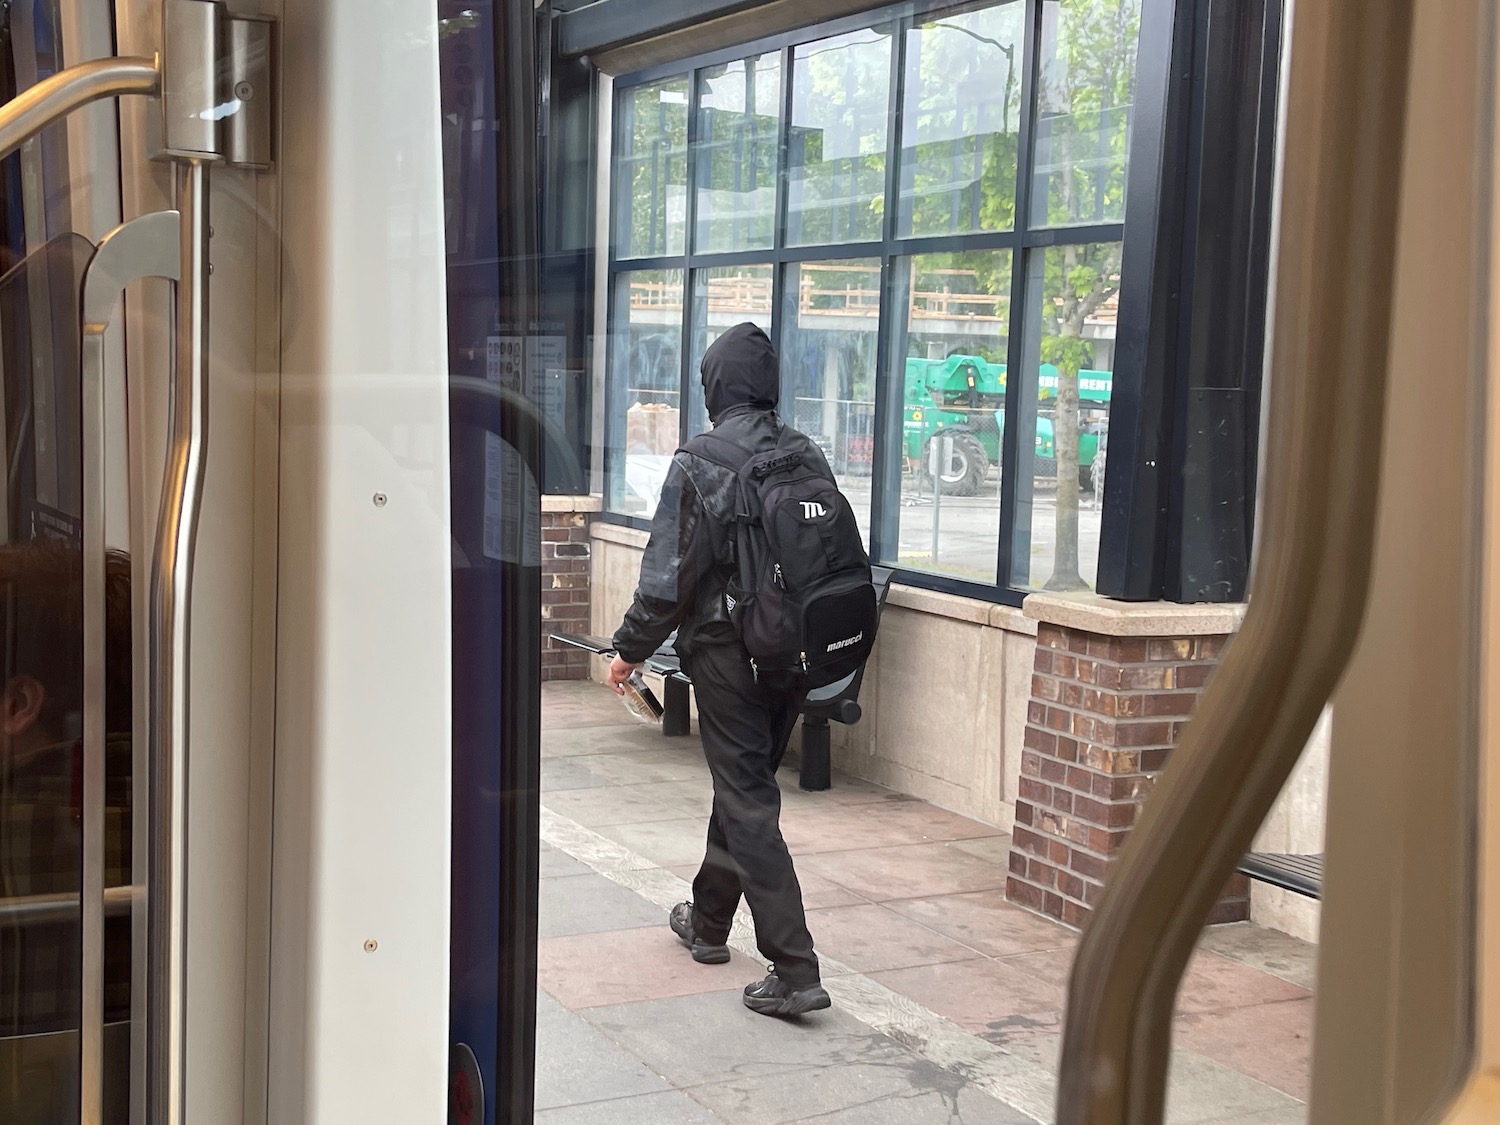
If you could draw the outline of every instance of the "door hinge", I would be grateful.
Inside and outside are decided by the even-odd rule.
[[[160,139],[152,155],[159,159],[222,160],[232,166],[263,170],[272,167],[273,151],[275,22],[268,18],[232,16],[218,0],[163,0]]]

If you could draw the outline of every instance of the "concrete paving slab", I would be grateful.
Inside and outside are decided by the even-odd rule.
[[[1177,1002],[1177,1011],[1192,1013],[1221,1012],[1233,1009],[1307,998],[1310,993],[1271,974],[1200,948],[1195,952],[1187,968]],[[1038,978],[1065,989],[1071,970],[1074,951],[1068,948],[1059,949],[1007,958],[1007,962]]]
[[[952,844],[956,849],[1001,866],[1008,866],[1011,844],[1011,835],[1007,833],[968,839],[955,839]]]
[[[979,955],[976,950],[878,904],[862,904],[850,906],[808,910],[808,924],[818,950],[861,972],[873,972],[972,959]]]
[[[1314,1010],[1313,998],[1182,1015],[1176,1020],[1175,1044],[1213,1059],[1304,1102],[1310,1096],[1311,1044]]]
[[[1031,1125],[1031,1119],[981,1092],[970,1088],[963,1078],[914,1056],[878,1064],[855,1064],[739,1078],[692,1088],[693,1099],[710,1108],[729,1125],[791,1125],[802,1122],[844,1121],[861,1124],[886,1122],[898,1125]]]
[[[660,732],[636,722],[626,725],[609,724],[590,727],[570,727],[543,729],[541,736],[542,758],[583,756],[601,753],[655,749],[660,740]]]
[[[1052,1034],[1060,1031],[1065,994],[1064,988],[1006,961],[981,959],[869,974],[873,980],[914,1001],[992,1044],[1009,1046],[1022,1039]]]
[[[675,1091],[669,1091],[537,1111],[534,1119],[535,1125],[727,1125],[721,1118],[713,1115],[685,1094]]]
[[[904,1048],[836,1009],[812,1014],[796,1020],[774,1020],[745,1010],[737,988],[734,992],[672,997],[589,1009],[578,1014],[678,1089],[690,1090],[707,1084],[757,1076],[810,1070],[826,1076],[837,1068],[861,1065],[905,1066],[912,1056]],[[741,987],[753,978],[730,967],[729,974]]]
[[[888,908],[992,957],[1003,957],[1054,949],[1072,950],[1077,940],[1077,933],[1061,925],[1022,909],[1006,901],[1003,891],[978,892],[890,902]]]
[[[759,966],[735,954],[728,964],[712,966],[696,964],[665,924],[637,929],[541,939],[538,944],[538,978],[540,986],[571,1010],[627,1003],[647,998],[727,991],[735,994],[761,971]]]
[[[679,819],[685,815],[681,810],[654,799],[643,791],[643,786],[607,786],[551,793],[547,802],[549,809],[588,827],[595,827]]]
[[[546,844],[542,844],[539,859],[539,872],[542,879],[579,876],[593,873],[591,868],[563,852]]]
[[[706,849],[707,818],[688,818],[636,824],[619,824],[597,827],[599,834],[628,848],[659,866],[667,868],[686,865],[702,860]]]
[[[660,909],[640,896],[601,875],[591,873],[551,880],[539,900],[539,937],[546,938],[623,930],[659,925],[665,927],[667,918]]]
[[[701,755],[658,751],[642,751],[633,753],[609,753],[592,755],[587,758],[588,768],[612,784],[627,786],[658,782],[692,781],[709,777],[708,768]]]
[[[544,993],[538,996],[536,1086],[536,1108],[540,1111],[554,1107],[596,1102],[636,1094],[669,1091],[668,1083],[594,1027]],[[605,1125],[606,1120],[595,1119],[596,1125]]]
[[[877,902],[948,894],[1004,889],[1006,870],[942,843],[933,843],[827,853],[798,857],[799,866]]]
[[[1166,1125],[1219,1125],[1227,1119],[1237,1121],[1255,1115],[1291,1115],[1291,1121],[1302,1121],[1306,1109],[1294,1099],[1226,1066],[1186,1050],[1178,1050],[1173,1053],[1169,1079]],[[1055,1072],[1059,1052],[1060,1036],[1036,1037],[1017,1043],[1012,1049]]]
[[[797,868],[797,876],[802,889],[804,908],[809,911],[830,907],[862,905],[868,901],[861,896],[826,879],[808,872],[799,864]],[[673,866],[668,871],[690,884],[698,873],[700,864],[694,863]]]
[[[992,827],[920,802],[887,800],[876,803],[855,805],[796,806],[782,810],[782,832],[794,854],[807,854],[987,837],[996,835]]]
[[[570,758],[543,760],[541,764],[540,777],[542,793],[600,787],[610,784],[609,779],[592,771],[584,762],[594,760]]]
[[[1315,987],[1318,946],[1280,932],[1247,923],[1208,927],[1200,940],[1200,947],[1248,964],[1310,991]]]
[[[632,790],[676,810],[678,817],[708,817],[711,811],[713,797],[712,782],[705,769],[702,776],[679,781],[644,783],[628,786]]]

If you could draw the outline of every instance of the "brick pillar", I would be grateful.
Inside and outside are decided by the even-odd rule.
[[[591,513],[599,510],[599,499],[590,497],[547,496],[543,498],[542,526],[542,613],[544,638],[554,631],[587,634],[590,627],[591,546],[589,536]],[[589,655],[581,650],[557,646],[549,639],[544,639],[542,655],[542,680],[585,680],[589,674]]]
[[[1097,901],[1112,860],[1118,855],[1160,771],[1164,768],[1239,617],[1240,607],[1132,605],[1095,598],[1066,598],[1044,595],[1027,600],[1026,613],[1039,621],[1007,886],[1009,900],[1080,927]],[[1246,920],[1249,912],[1248,884],[1237,875],[1210,917],[1212,923]],[[1141,635],[1155,628],[1171,629],[1170,635]]]

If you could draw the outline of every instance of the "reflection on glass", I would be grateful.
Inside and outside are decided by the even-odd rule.
[[[891,62],[891,36],[867,30],[804,45],[795,50],[787,177],[787,243],[801,245],[877,240],[882,236]]]
[[[616,253],[621,259],[680,254],[685,250],[687,181],[688,80],[685,76],[629,89],[621,95],[617,112],[615,180],[617,184]]]
[[[907,31],[905,92],[900,165],[900,234],[922,236],[1012,229],[1014,224],[1024,5],[1018,0],[973,11],[945,15]]]
[[[709,425],[699,368],[703,356],[710,344],[729,327],[749,321],[771,334],[774,271],[771,265],[741,265],[696,270],[693,277],[693,346],[688,382],[689,402],[688,435],[707,431]]]
[[[1014,587],[1063,591],[1092,588],[1096,582],[1121,259],[1120,242],[1059,246],[1032,253],[1028,291],[1039,295],[1027,319],[1040,328],[1028,333],[1026,372],[1034,372],[1023,399],[1036,416],[1033,471],[1017,490],[1018,507],[1011,579]]]
[[[1035,167],[1031,219],[1036,226],[1062,226],[1124,221],[1126,175],[1135,84],[1140,0],[1044,0],[1039,58]]]
[[[679,443],[682,330],[685,274],[681,269],[624,272],[616,276],[609,376],[610,390],[608,507],[614,512],[649,517],[654,511],[670,460]]]
[[[910,569],[927,570],[991,584],[995,579],[1000,520],[1000,458],[1004,419],[1005,359],[1008,340],[1012,255],[1006,250],[977,250],[914,256],[896,264],[898,284],[908,311],[894,338],[894,356],[903,381],[902,482],[897,512],[898,556],[882,560]]]
[[[81,962],[83,650],[82,445],[78,301],[82,272],[94,248],[78,235],[55,238],[0,279],[0,366],[3,370],[6,470],[0,489],[0,697],[6,721],[0,725],[0,1121],[20,1124],[79,1120],[79,1043],[83,990]],[[117,889],[131,884],[131,614],[129,561],[122,553],[107,556],[105,613],[104,886]],[[121,1125],[129,1118],[130,918],[127,910],[105,918],[103,1121]]]
[[[879,259],[855,259],[795,264],[787,267],[781,321],[782,418],[820,444],[869,542],[874,435],[874,408],[881,273]]]
[[[775,177],[780,121],[781,81],[780,52],[774,52],[700,70],[697,142],[695,148],[697,196],[696,251],[707,252],[769,248],[773,243],[776,196]]]

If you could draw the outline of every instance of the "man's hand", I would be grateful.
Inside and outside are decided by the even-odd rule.
[[[627,662],[617,654],[611,663],[608,674],[608,682],[617,695],[624,695],[624,683],[641,665]]]

